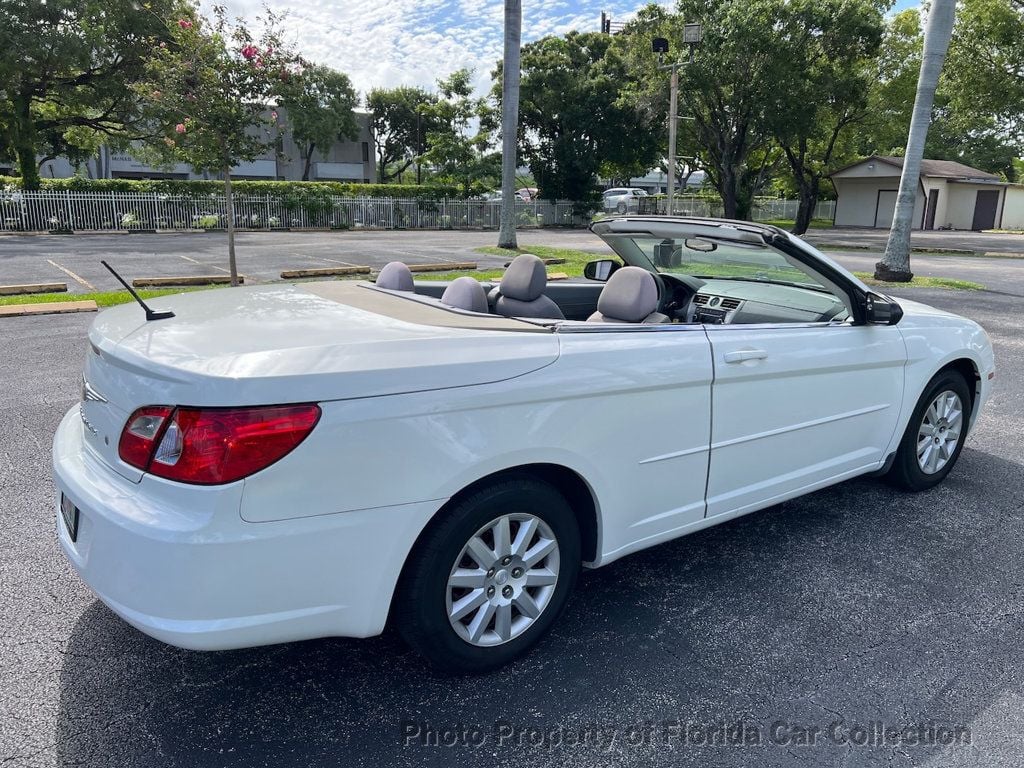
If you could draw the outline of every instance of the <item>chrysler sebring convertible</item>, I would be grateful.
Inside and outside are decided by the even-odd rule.
[[[991,390],[995,364],[989,340],[978,324],[915,302],[883,296],[801,240],[775,227],[718,220],[624,216],[591,225],[615,255],[588,263],[583,280],[549,283],[539,258],[522,254],[493,285],[464,276],[450,283],[414,282],[408,268],[395,261],[373,283],[337,281],[224,289],[156,299],[151,310],[128,304],[99,313],[89,332],[81,400],[64,418],[53,441],[57,536],[70,562],[96,595],[124,620],[161,641],[189,649],[229,649],[328,636],[369,637],[393,624],[411,646],[442,670],[477,673],[505,663],[528,650],[548,631],[567,603],[579,571],[854,477],[874,472],[906,491],[928,490],[951,472]]]

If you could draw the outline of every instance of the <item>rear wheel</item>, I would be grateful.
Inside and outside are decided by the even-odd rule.
[[[897,485],[909,491],[921,491],[935,486],[945,478],[958,460],[967,434],[971,404],[970,392],[962,375],[955,371],[944,371],[937,375],[926,388],[909,422],[888,477]]]
[[[566,605],[580,567],[580,539],[575,517],[564,497],[550,485],[525,477],[502,479],[467,496],[448,509],[418,543],[404,571],[395,608],[398,628],[405,641],[437,667],[453,673],[481,673],[505,664],[526,652],[548,631]]]

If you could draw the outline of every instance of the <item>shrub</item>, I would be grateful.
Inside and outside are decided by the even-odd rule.
[[[459,187],[439,185],[372,184],[332,182],[253,181],[239,180],[232,183],[233,190],[240,195],[268,195],[283,199],[294,199],[296,205],[308,200],[321,200],[330,196],[353,197],[387,197],[421,199],[432,199],[448,197],[457,198],[462,196]],[[42,179],[41,189],[47,191],[113,192],[159,193],[171,195],[200,197],[223,192],[223,182],[214,180],[91,179],[78,177],[63,179]],[[17,177],[0,177],[0,191],[21,189],[21,179]]]

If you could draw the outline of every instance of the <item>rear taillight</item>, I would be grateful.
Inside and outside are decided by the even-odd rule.
[[[282,458],[303,441],[317,424],[321,411],[316,404],[238,408],[202,408],[151,406],[137,409],[128,420],[119,442],[119,455],[126,463],[163,478],[187,483],[208,485],[232,482],[258,472]]]

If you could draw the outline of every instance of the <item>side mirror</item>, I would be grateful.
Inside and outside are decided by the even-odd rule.
[[[621,265],[616,261],[612,259],[602,259],[589,262],[584,266],[584,277],[590,280],[602,282],[606,282],[611,276]]]
[[[865,319],[868,324],[885,325],[896,325],[903,316],[903,311],[899,304],[887,297],[878,294],[868,293],[865,298]]]

